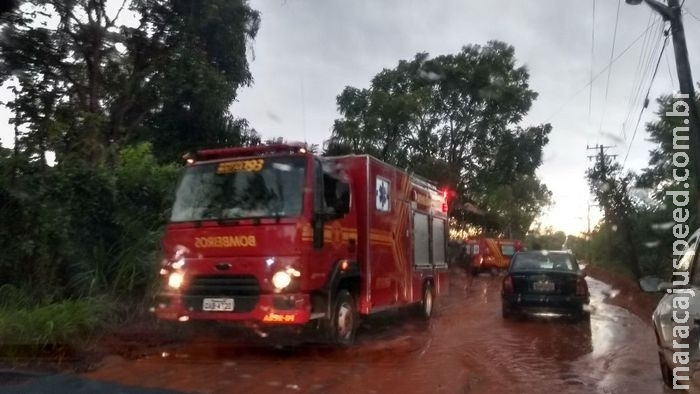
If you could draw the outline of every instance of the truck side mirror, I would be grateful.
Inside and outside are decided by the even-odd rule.
[[[324,247],[324,221],[321,215],[316,215],[312,223],[313,239],[313,248],[320,249]]]
[[[645,276],[639,280],[640,287],[644,292],[653,293],[664,292],[669,289],[673,288],[672,283],[665,282],[661,279],[657,277],[653,276]]]
[[[324,212],[321,213],[324,220],[334,220],[342,218],[349,213],[350,207],[350,190],[348,184],[339,180],[335,180],[331,182],[327,181],[324,185],[327,189],[325,190],[326,202],[328,206]]]
[[[342,182],[337,182],[336,187],[336,204],[335,210],[338,217],[342,217],[349,213],[350,209],[350,191],[349,184]]]

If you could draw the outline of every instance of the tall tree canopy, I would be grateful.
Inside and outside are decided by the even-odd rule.
[[[688,171],[688,181],[674,181],[673,169],[677,168],[677,175],[682,178],[685,170],[674,165],[673,156],[677,153],[686,153],[690,156],[689,127],[683,123],[683,117],[675,116],[665,116],[669,112],[673,112],[673,103],[678,100],[669,95],[660,97],[657,101],[659,108],[657,112],[658,119],[647,124],[645,129],[649,134],[649,140],[657,145],[650,153],[649,166],[643,170],[639,178],[639,185],[645,188],[653,189],[653,195],[656,201],[660,203],[666,202],[670,207],[674,205],[664,194],[668,190],[689,190],[690,199],[691,203],[686,207],[690,210],[691,218],[688,223],[697,223],[694,219],[697,215],[697,197],[697,190],[692,186],[688,189],[683,188],[683,184],[687,182],[691,185],[697,185],[696,176],[692,163],[688,163],[685,167]],[[696,104],[700,107],[700,95],[696,100]],[[674,148],[674,129],[676,129],[675,138],[676,148]]]
[[[551,130],[550,124],[522,128],[519,124],[538,95],[528,85],[529,74],[525,66],[517,66],[513,47],[494,40],[485,46],[467,45],[458,53],[430,58],[427,53],[419,53],[411,60],[401,60],[396,68],[383,70],[373,78],[369,88],[346,87],[336,99],[341,117],[335,121],[332,135],[326,146],[326,154],[353,153],[367,153],[450,187],[458,193],[451,214],[461,223],[478,227],[484,231],[522,237],[544,206],[549,202],[550,192],[536,177],[535,171],[542,163],[542,151]],[[466,202],[480,207],[480,214],[466,208]]]
[[[13,10],[0,17],[3,38],[0,42],[0,82],[15,77],[18,85],[16,99],[9,103],[21,134],[18,139],[21,149],[31,156],[42,157],[46,151],[54,151],[59,162],[67,158],[84,160],[91,164],[101,164],[116,158],[119,145],[145,140],[153,142],[155,153],[162,159],[172,159],[193,148],[247,142],[258,137],[243,120],[233,118],[226,110],[236,96],[237,87],[252,83],[246,56],[247,43],[255,37],[259,24],[259,13],[250,8],[245,0],[212,0],[203,2],[188,0],[23,0]]]
[[[684,183],[694,184],[695,175],[691,163],[687,163],[688,179],[681,181],[674,180],[673,169],[683,178],[685,171],[673,164],[674,153],[689,152],[688,130],[681,117],[665,115],[672,111],[673,97],[668,95],[658,99],[657,119],[645,125],[650,141],[657,145],[650,153],[649,165],[639,175],[631,172],[625,173],[621,165],[613,161],[601,152],[587,175],[591,191],[604,213],[604,219],[593,234],[592,247],[593,258],[599,261],[610,263],[637,277],[647,274],[668,274],[673,266],[671,260],[672,243],[677,239],[672,232],[675,204],[666,191],[688,192],[688,203],[685,207],[690,211],[685,224],[692,224],[697,214],[697,192],[693,187],[685,188]],[[674,148],[674,129],[676,129],[675,141],[678,146]],[[685,145],[685,149],[678,148]]]

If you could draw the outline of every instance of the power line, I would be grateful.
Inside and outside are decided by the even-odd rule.
[[[666,35],[658,60],[657,60],[653,75],[648,88],[645,99],[644,104],[641,110],[635,127],[634,132],[626,153],[624,161],[623,160],[623,168],[625,164],[630,152],[632,144],[636,136],[643,111],[648,107],[649,101],[649,97],[650,91],[653,85],[654,80],[656,76],[666,47],[670,36],[670,28],[663,33]]]
[[[700,21],[700,18],[699,18],[692,13],[689,9],[685,9],[685,13],[689,15],[694,19],[697,21]]]
[[[667,52],[665,58],[668,71],[670,80],[671,81],[672,89],[675,90],[675,82],[672,71],[670,63],[668,58],[668,54]]]
[[[607,108],[607,104],[609,89],[612,67],[608,68],[608,72],[605,91],[605,95],[602,115],[599,126],[599,134],[602,130],[602,126],[606,114]],[[621,5],[621,0],[618,0],[615,25],[614,28],[612,45],[610,54],[609,63],[612,63],[613,58],[615,49],[618,25]]]
[[[589,119],[591,115],[592,103],[593,81],[594,54],[595,42],[595,26],[596,4],[596,0],[592,0],[592,28],[591,32],[592,36],[591,43],[591,51],[590,74],[589,84],[590,86],[589,95]]]
[[[626,141],[626,131],[633,112],[643,100],[643,91],[645,83],[644,81],[651,75],[653,68],[653,62],[658,53],[661,35],[663,34],[663,26],[661,26],[657,37],[647,41],[648,45],[648,51],[644,49],[640,56],[637,71],[637,77],[633,86],[632,91],[628,105],[627,115],[623,124],[622,133],[623,137]]]
[[[618,3],[616,15],[616,19],[614,29],[612,45],[610,56],[609,63],[611,63],[614,55],[619,19],[621,4],[621,0],[618,0]],[[607,101],[612,67],[608,68],[608,74],[606,83],[605,98],[606,103]]]
[[[647,44],[650,42],[649,37],[649,31],[645,35],[640,54],[634,74],[635,77],[633,81],[632,88],[632,93],[629,98],[626,110],[627,114],[625,118],[621,132],[623,139],[626,139],[625,130],[626,125],[628,121],[631,112],[634,107],[635,99],[635,92],[637,89],[637,84],[641,83],[640,77],[642,70],[642,65],[644,62],[645,55],[647,51]],[[653,12],[650,10],[647,26],[650,27],[653,25]]]
[[[607,65],[596,74],[593,77],[591,81],[590,81],[566,99],[566,100],[560,107],[555,110],[553,114],[549,116],[545,122],[546,123],[556,116],[559,112],[569,104],[571,100],[577,96],[592,84],[596,80],[601,76],[616,62],[634,46],[655,24],[649,26],[643,31],[622,51]]]

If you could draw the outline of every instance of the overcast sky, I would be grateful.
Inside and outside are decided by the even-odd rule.
[[[609,65],[618,0],[595,0],[595,25],[593,21],[594,0],[492,0],[488,1],[440,0],[432,1],[390,0],[256,0],[250,4],[261,13],[261,28],[251,47],[251,69],[255,82],[251,87],[240,90],[238,100],[231,107],[232,114],[245,118],[265,137],[282,136],[289,140],[321,143],[329,137],[333,120],[338,117],[335,99],[345,86],[368,87],[370,79],[382,69],[395,67],[400,59],[410,59],[418,52],[427,52],[434,56],[457,52],[465,44],[484,44],[490,40],[501,40],[515,46],[517,60],[529,68],[531,88],[540,94],[521,126],[550,122],[553,128],[539,175],[553,193],[554,204],[542,219],[544,224],[570,232],[585,231],[589,194],[584,175],[589,164],[586,147],[597,143],[616,146],[607,152],[623,160],[631,143],[631,148],[625,167],[635,170],[646,166],[650,146],[643,124],[656,110],[655,97],[678,89],[672,48],[670,41],[651,90],[651,103],[632,142],[632,135],[641,104],[634,106],[630,116],[629,102],[642,75],[644,94],[652,77],[638,70],[640,61],[643,69],[659,57],[650,58],[650,49],[661,45],[661,22],[655,25],[613,64],[606,101],[607,71],[594,81],[589,115],[589,87],[592,59],[594,76]],[[646,5],[630,6],[621,1],[615,57],[647,30],[651,16],[656,17]],[[687,13],[684,18],[694,79],[700,78],[700,21]],[[4,146],[11,146],[11,128],[6,122],[7,110],[0,108],[0,137]],[[689,0],[684,7],[695,16],[700,16],[700,4],[695,0]],[[624,133],[622,126],[628,115],[630,123]],[[593,60],[591,54],[592,32],[595,36]],[[6,92],[0,92],[0,100],[8,98]]]
[[[551,122],[553,129],[539,175],[553,193],[555,203],[543,219],[544,223],[570,232],[585,231],[589,194],[584,175],[588,164],[586,145],[617,145],[608,151],[624,160],[641,105],[634,106],[628,129],[623,135],[622,126],[629,113],[629,101],[640,73],[637,69],[641,57],[645,66],[651,58],[649,48],[660,46],[661,22],[650,29],[646,42],[644,36],[613,65],[606,104],[607,72],[594,81],[590,117],[588,83],[591,71],[591,47],[593,28],[593,0],[544,0],[532,1],[510,0],[471,1],[457,0],[427,1],[347,1],[259,0],[251,4],[262,13],[261,29],[253,45],[254,58],[250,66],[256,83],[242,91],[231,112],[246,119],[265,136],[283,136],[289,139],[320,143],[330,135],[332,123],[338,116],[335,99],[345,86],[368,87],[370,79],[383,68],[394,68],[400,59],[410,59],[416,52],[427,51],[433,56],[457,52],[465,44],[484,44],[493,38],[514,45],[518,61],[528,67],[531,75],[531,87],[540,94],[522,126]],[[656,111],[654,98],[678,88],[674,67],[672,81],[668,66],[675,67],[671,43],[663,59],[650,94],[652,102],[634,139],[625,167],[638,170],[646,165],[650,148],[642,123]],[[609,64],[618,0],[596,0],[593,69],[596,75]],[[652,12],[646,5],[630,6],[621,1],[615,57],[647,29]],[[687,14],[684,19],[695,81],[700,77],[700,22]],[[696,16],[700,16],[700,4],[692,0],[685,7]],[[652,77],[646,76],[643,82],[645,92]]]

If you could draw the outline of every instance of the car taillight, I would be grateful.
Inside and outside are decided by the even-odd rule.
[[[514,291],[514,287],[512,277],[508,274],[503,280],[502,293],[506,294],[507,293],[513,293]]]
[[[577,279],[576,288],[576,295],[578,296],[587,297],[589,294],[587,284],[584,278],[579,278]]]

